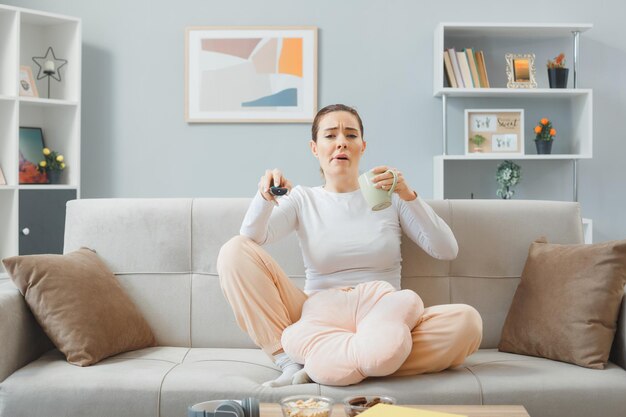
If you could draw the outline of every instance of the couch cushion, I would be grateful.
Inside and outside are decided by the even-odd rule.
[[[159,394],[162,381],[169,371],[183,358],[188,348],[158,348],[146,349],[106,359],[90,367],[77,367],[66,362],[62,354],[56,350],[50,351],[37,360],[16,372],[0,384],[0,416],[15,417],[48,416],[123,417],[158,417]],[[125,359],[132,355],[135,359]],[[178,415],[184,415],[184,411]]]
[[[19,256],[3,259],[3,263],[38,322],[57,348],[65,354],[68,361],[74,365],[86,366],[96,363],[102,359],[125,351],[143,348],[155,345],[155,338],[150,328],[138,309],[124,291],[104,262],[90,249],[83,248],[64,255],[33,255]]]
[[[390,375],[397,371],[409,356],[413,344],[411,332],[424,312],[423,302],[416,293],[410,290],[396,291],[392,285],[385,281],[374,281],[360,284],[352,289],[329,289],[310,296],[304,303],[300,320],[286,328],[283,332],[281,340],[284,351],[296,362],[304,364],[304,369],[313,381],[326,385],[344,386],[358,383],[369,376],[383,376]]]
[[[480,351],[468,358],[464,365],[468,368],[477,379],[481,387],[483,404],[524,404],[530,416],[552,417],[575,416],[623,416],[626,409],[626,371],[610,362],[604,370],[585,368],[570,364],[542,358],[499,352],[494,349]]]
[[[395,397],[402,404],[525,404],[531,415],[544,417],[598,415],[605,417],[621,417],[626,406],[626,371],[612,364],[604,370],[593,370],[550,360],[489,350],[481,350],[470,356],[462,366],[439,373],[401,377],[369,378],[357,385],[345,387],[334,387],[309,384],[276,388],[262,387],[262,382],[276,378],[280,373],[260,349],[229,349],[156,347],[125,353],[106,359],[91,367],[82,368],[69,365],[59,351],[51,351],[0,383],[0,415],[14,417],[78,415],[93,417],[179,417],[185,414],[188,405],[207,400],[254,396],[265,402],[276,402],[282,397],[293,394],[322,394],[338,400],[353,394],[387,394]]]
[[[602,370],[608,360],[626,280],[626,240],[588,245],[569,245],[549,244],[544,241],[531,243],[526,264],[503,329],[499,350],[544,357]]]

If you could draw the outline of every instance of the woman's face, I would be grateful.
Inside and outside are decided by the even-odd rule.
[[[361,135],[358,121],[355,116],[348,112],[342,111],[329,113],[322,118],[319,123],[319,129],[317,135],[317,142],[313,141],[309,142],[313,153],[318,159],[321,167],[326,177],[331,176],[351,174],[358,176],[359,161],[366,148],[366,144]]]

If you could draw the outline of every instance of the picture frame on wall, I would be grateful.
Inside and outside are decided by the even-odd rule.
[[[43,133],[42,129],[38,127],[19,127],[19,184],[30,184],[47,183],[48,179],[45,172],[41,172],[37,169],[39,162],[44,159],[43,148],[45,147]]]
[[[188,123],[311,123],[317,111],[317,28],[306,26],[280,27],[253,26],[249,27],[187,27],[185,35],[185,118]]]
[[[537,88],[535,62],[535,54],[505,54],[506,64],[506,72],[508,80],[507,84],[507,88]]]
[[[26,97],[39,97],[38,91],[36,85],[33,75],[31,67],[26,65],[21,65],[19,73],[19,95]]]
[[[465,154],[474,156],[489,155],[515,156],[524,155],[524,109],[465,109]]]

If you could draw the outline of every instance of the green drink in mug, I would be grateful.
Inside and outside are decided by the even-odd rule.
[[[374,174],[370,169],[359,176],[358,180],[361,191],[367,203],[373,211],[378,211],[387,208],[391,205],[391,197],[396,187],[398,178],[396,172],[392,170],[385,171],[393,174],[393,182],[391,188],[388,190],[384,190],[380,188],[376,188],[372,180],[373,177],[380,174]]]

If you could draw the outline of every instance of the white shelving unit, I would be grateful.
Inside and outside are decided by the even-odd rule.
[[[580,34],[592,28],[592,24],[470,23],[441,23],[436,28],[434,38],[434,63],[433,96],[441,98],[443,115],[442,154],[433,158],[433,197],[438,199],[459,197],[446,195],[446,184],[455,178],[445,178],[447,167],[461,161],[479,164],[484,162],[504,159],[553,162],[558,161],[572,161],[572,201],[578,201],[578,160],[593,158],[593,90],[577,88]],[[512,157],[492,154],[464,155],[464,121],[458,108],[451,110],[455,103],[467,108],[525,108],[525,130],[526,154]],[[444,50],[453,47],[458,51],[468,48],[484,51],[487,70],[491,88],[451,88],[444,85]],[[505,53],[534,53],[538,87],[534,89],[507,89]],[[535,120],[545,116],[546,106],[553,106],[549,110],[558,110],[561,114],[557,130],[566,133],[558,136],[558,147],[549,155],[536,155],[533,142]],[[571,50],[569,85],[574,88],[558,89],[548,88],[544,62],[567,49]],[[585,242],[591,242],[592,219],[583,219]]]
[[[24,213],[34,207],[20,207],[21,194],[25,193],[46,191],[75,192],[75,197],[80,198],[80,179],[81,55],[82,44],[81,33],[81,20],[77,18],[4,5],[0,5],[0,166],[8,184],[0,186],[0,258],[20,254],[20,235],[22,231]],[[68,165],[61,175],[61,185],[19,185],[19,126],[42,128],[46,146],[64,155]],[[20,65],[29,65],[36,79],[38,68],[31,59],[35,56],[44,56],[49,46],[54,49],[55,55],[69,61],[61,70],[62,82],[51,80],[50,89],[51,98],[47,98],[48,85],[45,78],[36,82],[40,97],[20,97],[18,86]],[[45,201],[42,200],[41,211],[45,217]],[[35,239],[47,238],[44,236],[31,236]],[[0,264],[0,278],[4,271]]]

